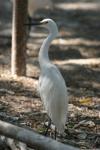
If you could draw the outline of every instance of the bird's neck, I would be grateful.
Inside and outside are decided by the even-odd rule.
[[[50,45],[52,41],[55,37],[54,38],[53,34],[49,34],[49,35],[44,41],[40,49],[39,56],[39,62],[41,70],[42,70],[42,67],[43,69],[46,65],[46,64],[50,63],[50,58],[49,60],[48,52]]]

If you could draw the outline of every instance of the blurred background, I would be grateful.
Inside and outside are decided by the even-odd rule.
[[[96,127],[99,133],[100,131],[100,93],[100,0],[45,0],[41,2],[41,0],[30,0],[30,4],[28,8],[29,15],[34,18],[50,18],[56,21],[59,29],[59,36],[52,42],[49,53],[51,60],[58,66],[62,73],[68,87],[70,103],[69,106],[69,123],[73,124],[77,124],[77,119],[74,118],[78,118],[78,122],[84,120],[88,118],[86,121],[92,120],[94,124],[93,128],[88,128],[86,127],[85,131],[91,131],[96,134]],[[20,79],[15,80],[10,77],[11,71],[11,43],[12,21],[12,0],[0,0],[0,75],[0,88],[10,90],[11,94],[9,92],[5,91],[6,94],[2,93],[1,89],[1,103],[5,106],[3,111],[13,116],[17,116],[19,112],[24,114],[24,121],[29,126],[33,128],[37,128],[39,121],[36,116],[34,120],[38,122],[35,126],[35,124],[31,117],[26,116],[30,114],[34,111],[42,111],[42,106],[40,100],[37,94],[36,90],[38,79],[40,72],[38,61],[38,53],[42,43],[44,39],[48,34],[46,30],[41,28],[32,27],[30,32],[29,32],[27,44],[27,55],[26,59],[27,63],[27,76]],[[92,140],[95,141],[95,137],[93,135],[91,141],[88,137],[88,143],[85,136],[83,140],[85,141],[84,146],[89,148],[93,146]],[[97,143],[94,143],[95,147],[99,148],[100,144],[97,139]],[[28,103],[34,100],[32,106]],[[10,108],[5,104],[9,104]],[[5,120],[7,119],[5,115]],[[21,124],[21,122],[18,123]]]

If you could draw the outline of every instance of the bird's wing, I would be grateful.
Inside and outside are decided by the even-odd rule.
[[[55,90],[55,89],[59,91],[59,89],[64,91],[65,89],[66,91],[66,85],[64,80],[61,74],[56,66],[52,65],[42,74],[41,75],[39,79],[39,89],[40,95],[46,95],[50,94],[51,90],[53,94],[53,90]]]
[[[66,116],[66,112],[68,103],[67,98],[67,90],[64,79],[63,78],[59,71],[56,67],[57,66],[52,66],[54,67],[49,67],[46,72],[42,75],[41,75],[40,79],[39,88],[41,98],[43,101],[45,108],[55,125],[59,124],[59,122],[63,122],[64,125],[66,118],[65,118]],[[56,119],[56,123],[55,121]],[[61,120],[62,119],[64,120]]]
[[[42,73],[39,79],[39,88],[38,86],[40,94],[40,95],[42,99],[42,95],[48,95],[50,92],[51,90],[53,92],[54,89],[58,89],[58,86],[60,89],[62,84],[63,88],[66,88],[65,82],[61,74],[56,66],[52,65],[48,67],[43,74]]]

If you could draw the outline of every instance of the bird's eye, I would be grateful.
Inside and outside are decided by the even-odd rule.
[[[47,24],[49,22],[47,21],[46,20],[44,24]]]

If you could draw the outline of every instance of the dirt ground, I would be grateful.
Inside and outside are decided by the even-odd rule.
[[[66,82],[68,88],[69,96],[69,103],[68,124],[65,130],[65,137],[61,139],[62,138],[57,137],[60,141],[80,148],[81,149],[100,149],[100,4],[99,0],[69,0],[53,0],[54,4],[53,10],[40,10],[35,14],[39,16],[55,19],[59,28],[59,36],[53,41],[51,45],[49,54],[52,61],[59,67]],[[37,87],[38,79],[40,72],[38,61],[38,54],[41,44],[46,36],[47,36],[47,32],[43,29],[37,28],[31,29],[30,37],[27,43],[27,77],[12,77],[10,71],[11,67],[10,63],[11,59],[11,19],[6,20],[6,25],[3,17],[1,17],[0,26],[0,119],[23,127],[31,128],[41,133],[43,132],[43,124],[47,117],[42,105],[39,95],[37,91]],[[54,131],[50,131],[50,133]]]

